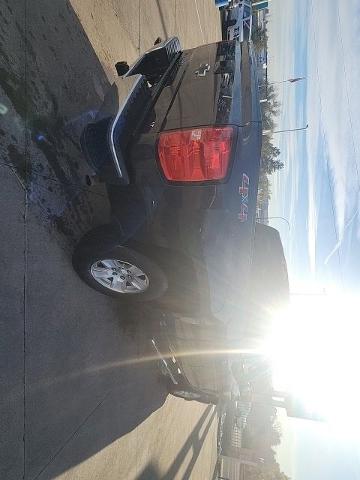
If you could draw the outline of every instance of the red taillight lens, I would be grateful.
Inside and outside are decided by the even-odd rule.
[[[214,180],[220,180],[226,177],[228,170],[234,131],[232,127],[207,127],[194,129],[163,132],[160,135],[158,145],[158,154],[161,167],[166,178],[171,181],[188,182],[200,182]]]

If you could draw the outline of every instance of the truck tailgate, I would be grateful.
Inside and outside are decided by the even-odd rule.
[[[205,125],[226,124],[232,124],[242,126],[252,121],[253,117],[251,105],[251,83],[249,46],[245,42],[243,46],[237,42],[220,42],[198,47],[192,50],[184,51],[180,62],[180,66],[174,82],[169,86],[171,102],[161,130],[167,130]]]

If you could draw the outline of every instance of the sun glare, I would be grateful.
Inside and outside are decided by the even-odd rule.
[[[360,376],[359,372],[360,360],[360,326],[359,301],[348,296],[332,295],[294,295],[287,310],[274,315],[272,331],[264,346],[265,352],[269,357],[272,367],[274,388],[292,394],[303,403],[309,410],[321,414],[331,423],[350,429],[356,425],[357,430],[360,426]]]

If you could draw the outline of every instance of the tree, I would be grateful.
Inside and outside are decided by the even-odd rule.
[[[277,159],[280,155],[280,149],[272,144],[271,137],[266,135],[263,138],[261,157],[261,170],[263,174],[269,175],[273,173],[277,170],[284,168],[284,163]]]
[[[259,52],[260,51],[267,48],[267,44],[268,38],[266,30],[260,27],[256,27],[252,32],[252,40],[255,50]]]
[[[270,184],[267,176],[284,167],[284,163],[279,160],[280,153],[280,149],[272,144],[271,136],[265,135],[263,138],[261,157],[261,166],[258,191],[258,206],[269,200],[271,195]],[[274,131],[276,126],[276,118],[280,112],[281,105],[278,99],[278,93],[275,85],[266,83],[261,87],[265,90],[266,102],[261,103],[263,126],[264,130]],[[265,23],[265,28],[258,27],[253,30],[252,35],[252,39],[255,51],[259,52],[267,49],[268,36],[267,35],[267,23]]]
[[[262,173],[261,173],[259,178],[258,191],[257,201],[258,205],[262,205],[263,204],[270,199],[271,195],[271,185],[269,180],[266,174]]]
[[[279,148],[275,147],[271,142],[271,138],[267,135],[263,137],[262,148],[261,156],[264,158],[277,158],[280,154],[281,153]]]
[[[279,115],[280,111],[281,105],[277,98],[277,92],[274,85],[270,84],[266,84],[261,88],[265,88],[266,102],[261,103],[262,109],[262,115],[263,119],[264,127],[269,130],[274,130],[275,126],[275,118]]]
[[[278,421],[276,415],[276,409],[270,405],[254,404],[248,417],[247,428],[247,446],[259,452],[260,456],[271,458],[273,457],[272,448],[280,444],[282,435],[280,423]]]
[[[272,158],[266,158],[266,157],[262,159],[262,165],[261,167],[264,172],[269,175],[273,173],[278,170],[282,169],[284,167],[284,163],[278,160],[276,160]]]

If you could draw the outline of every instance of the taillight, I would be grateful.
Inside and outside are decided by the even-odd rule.
[[[228,171],[234,132],[232,127],[227,126],[225,127],[206,127],[183,130],[178,130],[161,133],[158,142],[158,153],[159,161],[166,179],[170,181],[181,182],[200,182],[225,179]]]

